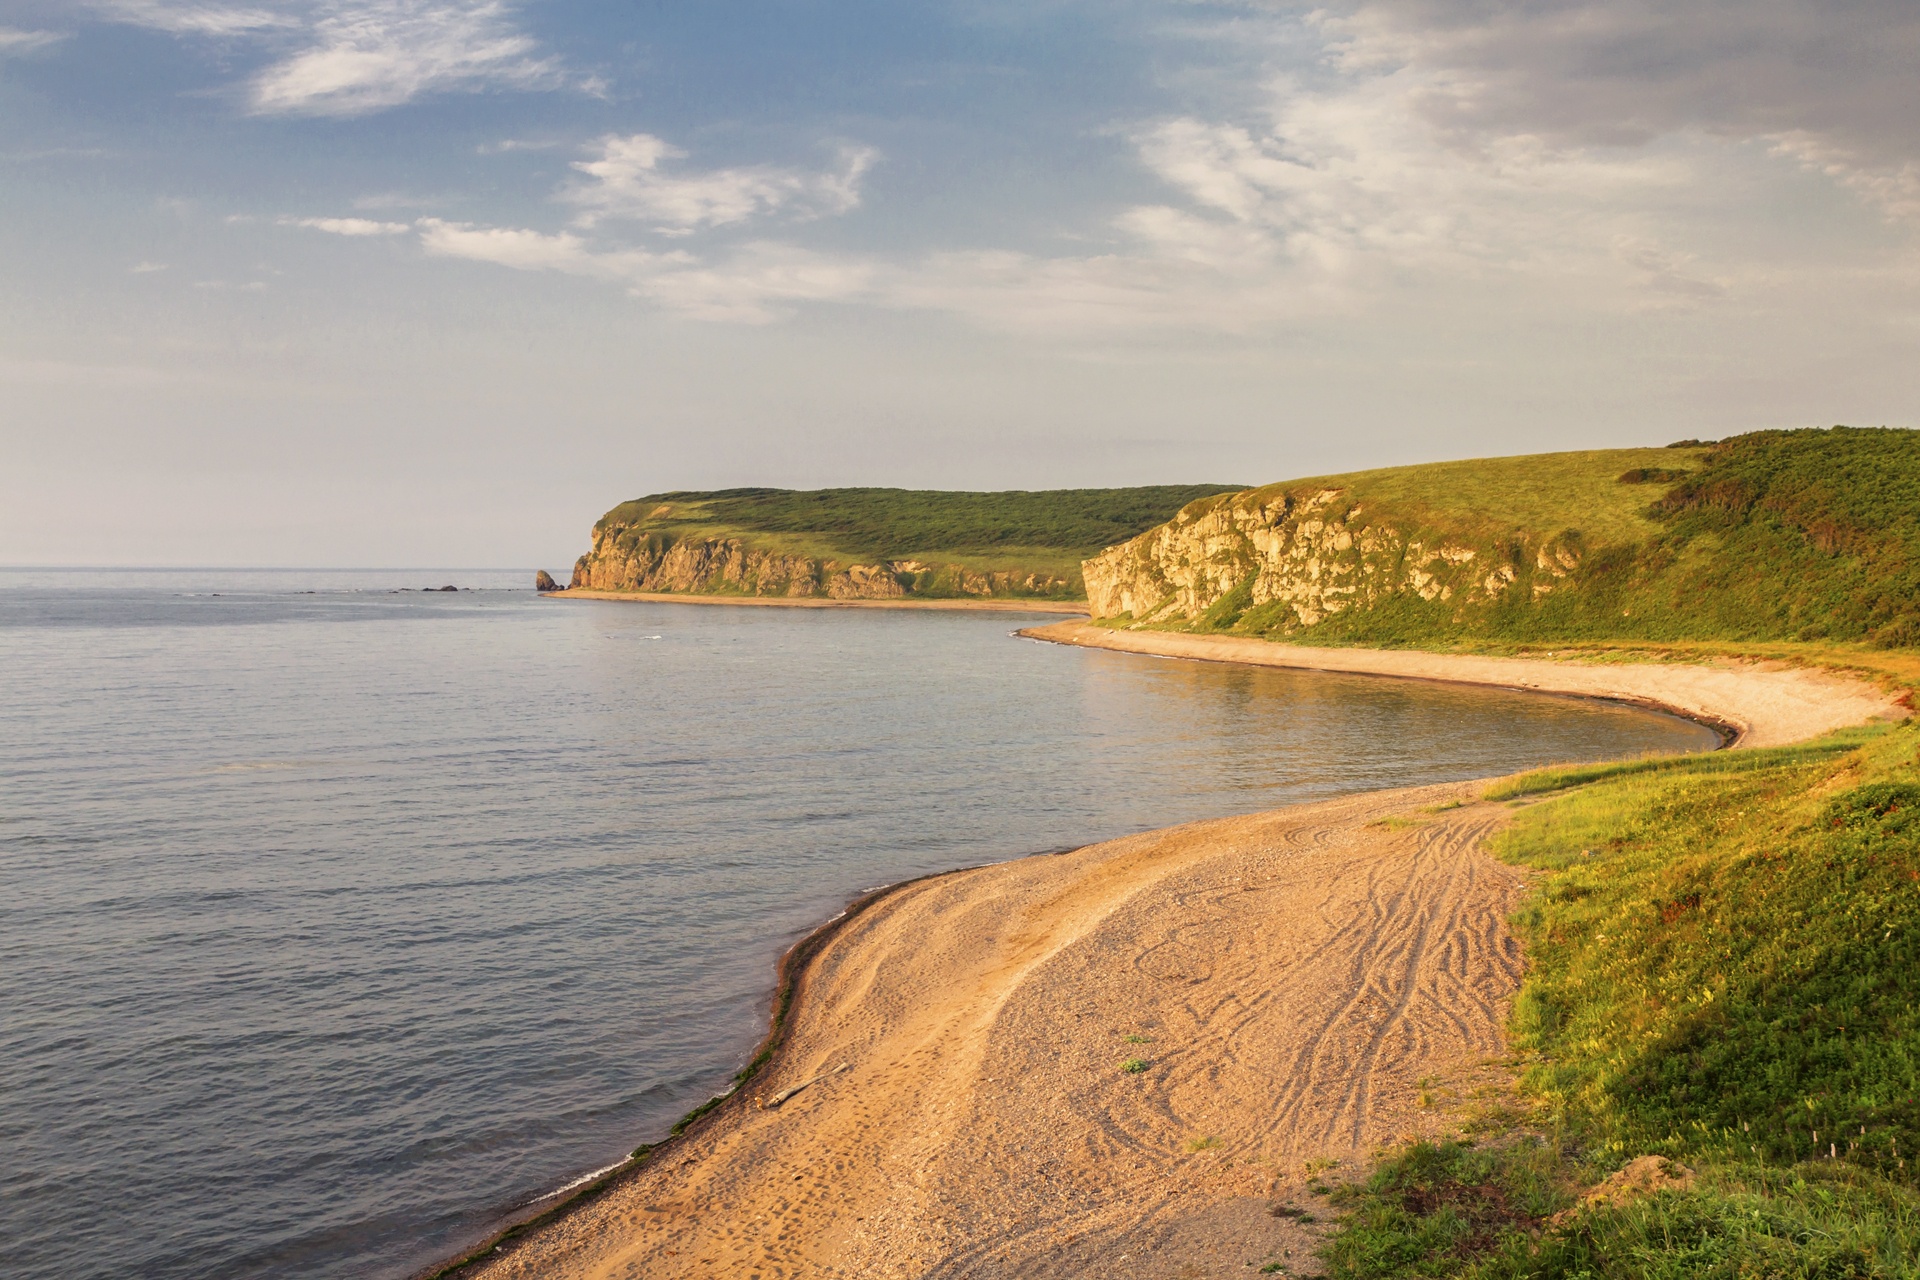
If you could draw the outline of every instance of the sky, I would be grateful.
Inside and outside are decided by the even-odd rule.
[[[601,511],[645,492],[744,485],[1036,488],[1186,482],[1246,483],[1454,457],[1649,444],[1782,426],[1920,424],[1920,6],[1908,0],[1370,0],[1319,7],[1170,0],[919,0],[0,0],[0,565],[571,566]]]

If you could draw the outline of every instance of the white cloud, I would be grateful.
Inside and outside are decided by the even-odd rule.
[[[143,261],[129,268],[130,274],[149,274],[167,271],[169,264],[149,261]]]
[[[324,6],[310,28],[316,43],[259,74],[252,83],[250,105],[257,114],[353,116],[397,106],[428,92],[550,88],[562,83],[557,59],[536,57],[536,42],[511,24],[511,8],[499,0],[337,0]]]
[[[64,33],[36,30],[25,30],[0,26],[0,56],[23,55],[35,53],[60,42],[66,38]]]
[[[753,324],[773,322],[806,302],[873,300],[884,268],[862,257],[815,252],[798,246],[762,240],[735,247],[718,257],[701,257],[688,250],[661,252],[607,243],[594,234],[610,221],[643,221],[675,237],[777,213],[804,219],[848,211],[859,204],[861,179],[877,156],[866,148],[843,147],[836,170],[810,173],[771,165],[663,174],[662,161],[685,158],[686,152],[650,134],[601,138],[594,156],[573,166],[587,178],[561,189],[556,198],[583,208],[570,231],[552,233],[523,228],[489,227],[425,217],[417,225],[425,252],[531,271],[549,271],[619,283],[636,296],[694,318]]]
[[[687,158],[687,152],[651,134],[602,137],[596,158],[575,162],[573,167],[588,178],[563,190],[562,198],[583,208],[576,222],[586,228],[612,218],[645,222],[668,234],[686,234],[704,227],[727,226],[781,211],[805,216],[841,214],[859,206],[861,181],[878,157],[870,147],[842,147],[839,166],[832,171],[810,172],[771,166],[736,167],[678,174],[661,171],[662,162]]]
[[[1408,106],[1426,87],[1422,76],[1402,69],[1325,92],[1301,92],[1288,83],[1277,86],[1271,118],[1260,127],[1183,118],[1161,123],[1137,138],[1144,165],[1213,216],[1213,225],[1137,209],[1121,220],[1131,231],[1185,256],[1217,254],[1223,224],[1242,232],[1241,262],[1253,243],[1278,260],[1324,275],[1349,275],[1372,268],[1567,266],[1573,258],[1608,255],[1621,229],[1614,224],[1661,195],[1685,188],[1694,176],[1685,166],[1658,154],[1547,146],[1528,135],[1488,140],[1474,153],[1450,147]]]
[[[550,234],[528,229],[484,227],[426,217],[419,222],[421,242],[428,254],[469,259],[524,270],[551,270],[606,279],[620,279],[653,266],[658,256],[634,250],[622,253],[595,253],[582,238],[572,233]]]
[[[305,218],[280,218],[278,225],[304,227],[346,237],[362,237],[396,235],[405,233],[412,229],[410,224],[402,222],[388,222],[356,217],[309,217]]]
[[[488,155],[527,151],[541,151],[558,149],[568,144],[555,140],[537,140],[505,139],[495,143],[481,144],[476,147],[475,154]]]
[[[221,37],[299,26],[301,21],[291,14],[260,8],[244,8],[196,3],[170,3],[166,0],[97,0],[91,7],[102,16],[114,21],[169,33]]]
[[[108,20],[181,35],[269,38],[277,49],[293,48],[253,77],[248,86],[248,107],[260,115],[355,116],[396,107],[429,92],[554,89],[566,83],[558,58],[540,55],[536,41],[515,24],[511,0],[281,0],[258,6],[219,5],[190,0],[90,0],[91,11]],[[605,91],[596,81],[574,86],[592,94]]]
[[[1803,167],[1826,176],[1880,210],[1890,219],[1920,222],[1920,161],[1912,158],[1895,161],[1876,160],[1825,137],[1805,131],[1791,131],[1771,138],[1776,152],[1799,162]]]
[[[786,316],[798,302],[851,301],[869,293],[874,274],[871,264],[772,243],[747,244],[718,262],[705,262],[685,252],[656,253],[637,249],[597,249],[575,232],[553,233],[422,219],[419,225],[422,245],[429,254],[484,262],[526,271],[549,271],[619,283],[635,295],[698,319],[763,325]]]

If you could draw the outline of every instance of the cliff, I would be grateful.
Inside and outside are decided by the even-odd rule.
[[[767,489],[662,493],[623,503],[595,523],[591,549],[575,565],[571,586],[612,591],[861,599],[990,597],[1077,600],[1085,594],[1079,561],[1104,544],[1154,526],[1194,498],[1230,487],[1206,485],[991,493],[854,489],[797,492]]]
[[[957,564],[934,565],[908,558],[864,564],[843,562],[840,558],[787,554],[750,545],[741,538],[680,539],[618,525],[595,531],[593,549],[576,563],[571,585],[597,590],[850,599],[891,599],[909,595],[948,596],[1067,598],[1078,596],[1074,577],[1043,571],[979,571]]]
[[[1838,639],[1895,647],[1920,643],[1920,434],[1838,428],[1831,431],[1759,432],[1707,446],[1691,441],[1663,450],[1606,450],[1427,465],[1296,481],[1195,501],[1166,523],[1087,560],[1083,569],[1092,614],[1121,623],[1343,642],[1419,644],[1471,640],[1688,639]]]

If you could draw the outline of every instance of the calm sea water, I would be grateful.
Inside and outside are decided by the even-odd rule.
[[[1499,773],[1542,762],[1712,746],[1712,734],[1687,722],[1621,706],[1376,679],[1241,669],[1054,647],[1010,638],[1018,616],[746,609],[541,600],[522,588],[531,574],[405,573],[0,573],[0,1201],[0,1272],[17,1277],[402,1276],[474,1239],[503,1213],[619,1157],[723,1085],[761,1035],[777,956],[859,890],[917,874],[1341,792]],[[396,590],[447,582],[489,589],[430,595]]]

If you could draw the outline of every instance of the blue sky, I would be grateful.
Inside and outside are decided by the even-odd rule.
[[[1920,11],[1909,3],[1384,0],[1324,8],[1261,4],[508,3],[504,0],[0,0],[0,437],[0,563],[568,564],[600,510],[648,490],[740,484],[1037,487],[1282,477],[1442,457],[1642,443],[1768,426],[1920,420]]]

